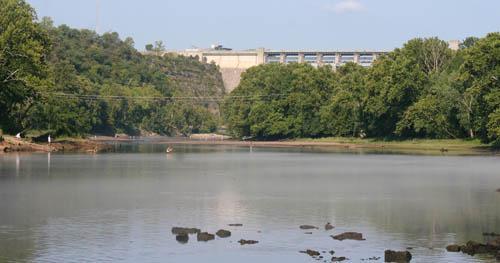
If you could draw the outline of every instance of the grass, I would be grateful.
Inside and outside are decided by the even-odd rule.
[[[326,137],[328,138],[309,139],[311,138],[298,139],[295,141],[304,142],[319,142],[332,143],[349,144],[367,147],[367,148],[380,147],[394,149],[405,149],[428,150],[439,150],[443,149],[448,150],[486,150],[491,149],[491,145],[481,143],[479,140],[451,139],[419,139],[397,140],[371,139],[352,138],[344,137]]]

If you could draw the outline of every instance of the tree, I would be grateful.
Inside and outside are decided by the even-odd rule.
[[[471,132],[486,142],[491,141],[498,140],[498,129],[497,124],[498,110],[500,106],[500,76],[500,32],[488,34],[485,38],[477,40],[474,45],[464,50],[464,62],[460,70],[461,76],[461,80],[466,88],[464,93],[469,99],[469,111],[467,115]]]
[[[367,82],[367,86],[370,99],[367,103],[367,128],[369,136],[380,137],[391,137],[395,135],[396,126],[406,109],[418,100],[424,88],[428,85],[429,81],[427,75],[421,69],[420,65],[415,62],[415,58],[406,54],[405,50],[396,49],[396,50],[381,58],[377,61],[369,72]]]
[[[480,38],[474,37],[468,37],[459,45],[460,49],[465,49],[473,46],[479,39]]]
[[[427,95],[426,91],[433,85],[433,80],[449,67],[453,57],[453,53],[448,47],[447,43],[436,38],[430,38],[428,39],[414,39],[407,42],[402,49],[397,49],[384,56],[376,62],[370,71],[367,82],[371,98],[368,103],[367,107],[369,124],[367,128],[369,132],[372,136],[382,136],[384,137],[398,135],[403,137],[412,135],[401,132],[409,130],[400,129],[396,133],[396,128],[399,121],[401,121],[406,110],[419,100],[423,96]]]
[[[369,97],[368,91],[366,87],[366,78],[367,69],[359,65],[353,63],[349,63],[338,69],[337,74],[338,81],[335,82],[333,93],[329,103],[321,108],[321,123],[325,129],[324,133],[329,135],[338,136],[347,136],[356,137],[362,132],[366,131],[366,118],[365,120],[366,107]]]
[[[443,86],[436,86],[434,92],[427,94],[406,110],[400,122],[398,122],[396,132],[399,135],[415,133],[410,137],[440,138],[458,138],[460,135],[460,129],[457,128],[456,111],[457,100],[459,93],[455,90],[449,87]]]
[[[305,137],[318,137],[323,135],[323,129],[321,122],[320,109],[326,102],[331,93],[334,74],[331,67],[323,67],[316,69],[309,65],[296,63],[287,65],[279,64],[266,64],[251,68],[244,73],[239,86],[232,92],[230,97],[225,101],[223,108],[224,117],[233,135],[239,137],[250,136],[265,139],[271,139]]]
[[[145,50],[148,51],[153,51],[153,46],[154,48],[153,44],[146,44],[145,46]]]
[[[28,112],[37,96],[37,91],[40,87],[50,85],[47,79],[47,68],[46,57],[50,48],[50,42],[48,36],[41,26],[36,21],[36,15],[34,10],[23,0],[0,0],[0,26],[0,126],[4,131],[12,133],[21,130],[20,123],[26,117]]]
[[[160,41],[155,41],[154,46],[152,50],[157,56],[162,55],[162,54],[165,50],[165,47],[163,41],[159,40]]]

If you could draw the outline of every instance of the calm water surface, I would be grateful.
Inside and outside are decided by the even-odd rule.
[[[500,194],[494,191],[500,187],[500,158],[490,156],[476,157],[391,155],[268,149],[253,149],[233,147],[186,146],[176,148],[174,155],[163,154],[164,146],[153,145],[121,146],[121,152],[94,155],[80,154],[18,154],[0,155],[0,262],[316,262],[298,250],[336,251],[335,256],[344,256],[355,262],[375,256],[383,258],[384,249],[402,250],[412,246],[413,262],[488,262],[494,259],[446,252],[444,246],[454,243],[463,243],[469,240],[483,241],[482,232],[500,232]],[[224,228],[232,231],[232,237],[208,242],[197,242],[192,235],[188,244],[178,244],[169,229],[174,226],[192,226],[211,232]],[[328,236],[347,231],[362,232],[367,241],[337,241]],[[309,235],[298,228],[304,223],[322,227]],[[259,240],[259,245],[241,246],[236,242],[241,238]],[[337,228],[328,232],[321,229],[327,221]],[[243,223],[243,227],[228,227],[229,223]]]

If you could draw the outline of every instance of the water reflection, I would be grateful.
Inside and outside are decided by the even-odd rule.
[[[482,241],[482,232],[500,232],[500,196],[494,191],[500,184],[498,159],[494,157],[439,157],[334,153],[321,153],[254,148],[252,153],[248,148],[234,147],[176,146],[175,154],[165,155],[165,145],[121,145],[121,153],[91,155],[83,154],[50,154],[0,155],[0,248],[0,260],[65,262],[70,261],[124,261],[131,262],[154,261],[185,262],[198,261],[200,257],[217,262],[247,262],[264,261],[311,262],[297,251],[308,248],[327,251],[334,249],[337,256],[346,256],[354,262],[373,256],[381,256],[386,248],[401,249],[412,246],[415,262],[474,262],[488,259],[445,252],[443,247],[452,243],[462,243],[471,239]],[[232,238],[201,244],[191,239],[187,245],[181,247],[169,233],[171,226],[195,226],[211,232],[228,227],[233,233]],[[362,242],[334,241],[328,235],[344,231],[361,231],[368,240]],[[306,235],[297,228],[302,224],[324,225],[327,221],[337,226],[332,232],[314,231],[313,235]],[[240,238],[260,240],[259,245],[242,248],[235,242]],[[243,223],[243,228],[229,228],[229,223]]]
[[[49,151],[47,154],[47,173],[50,174],[51,158],[51,154]]]
[[[16,176],[19,176],[20,162],[20,160],[19,153],[17,153],[15,154],[16,162]]]

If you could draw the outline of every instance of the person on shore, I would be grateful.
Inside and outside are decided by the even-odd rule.
[[[51,137],[49,134],[48,139],[48,144],[51,144],[51,140],[52,142]]]

